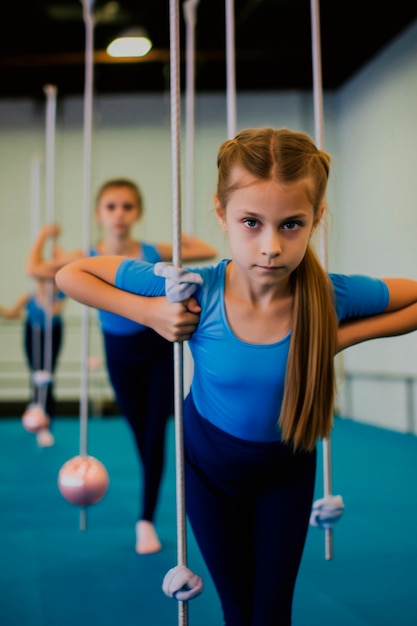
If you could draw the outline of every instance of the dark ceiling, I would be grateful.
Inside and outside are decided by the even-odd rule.
[[[0,98],[43,98],[43,86],[48,83],[56,84],[60,96],[82,94],[84,90],[85,29],[81,0],[33,0],[25,2],[4,2],[2,8],[0,47]],[[97,94],[162,92],[169,88],[169,0],[102,0],[92,3],[95,16],[94,38],[95,42],[94,89]],[[236,91],[303,90],[312,88],[312,65],[310,0],[235,0]],[[384,3],[373,0],[320,0],[320,17],[323,89],[336,90],[417,18],[417,2],[413,0],[397,0],[393,3]],[[225,91],[226,87],[225,34],[225,0],[201,0],[197,2],[195,36],[196,46],[195,88],[197,92]],[[105,51],[108,42],[127,27],[140,24],[148,29],[154,48],[145,60],[130,62],[111,62]],[[180,2],[181,49],[185,50],[185,22]]]

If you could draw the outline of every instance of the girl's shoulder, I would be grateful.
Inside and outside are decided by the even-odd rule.
[[[334,288],[336,309],[339,320],[354,317],[377,314],[385,310],[389,300],[389,293],[387,285],[382,279],[373,277],[367,275],[355,274],[350,275],[330,273],[329,277]]]
[[[154,263],[162,261],[162,257],[158,250],[156,245],[144,242],[138,242],[138,258],[139,258],[148,262]]]

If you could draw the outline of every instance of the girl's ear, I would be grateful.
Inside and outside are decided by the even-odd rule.
[[[223,206],[221,204],[219,199],[216,193],[213,197],[215,210],[217,219],[222,229],[226,232],[227,228],[225,216],[225,210]]]

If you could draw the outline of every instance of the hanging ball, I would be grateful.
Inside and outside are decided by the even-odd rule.
[[[40,404],[34,403],[30,403],[27,407],[22,417],[23,426],[28,432],[35,433],[42,429],[49,427],[50,422],[49,418]]]
[[[100,501],[104,496],[108,488],[109,482],[109,476],[103,464],[94,457],[88,455],[86,456],[75,456],[64,464],[61,468],[58,475],[58,486],[61,493],[64,498],[71,503],[80,506],[86,506],[94,504]]]

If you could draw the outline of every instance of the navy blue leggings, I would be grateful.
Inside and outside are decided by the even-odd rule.
[[[244,441],[224,433],[198,414],[190,394],[184,403],[184,431],[186,510],[195,536],[220,598],[226,626],[290,626],[291,620],[293,593],[305,543],[313,499],[316,467],[316,451],[309,453],[294,453],[289,446],[281,443],[257,443]]]
[[[25,322],[24,333],[24,348],[28,365],[31,372],[48,368],[49,364],[45,360],[45,330],[38,326],[32,325],[27,318]],[[54,383],[53,378],[46,388],[46,393],[45,398],[38,393],[38,390],[31,379],[31,402],[41,402],[43,408],[51,420],[55,417],[56,407],[56,401],[54,393]],[[55,371],[58,358],[61,349],[63,337],[63,324],[61,319],[57,319],[52,325],[51,338],[51,361],[50,365],[52,375]]]
[[[109,376],[119,408],[128,423],[133,435],[138,455],[142,465],[143,479],[143,496],[140,500],[138,519],[153,521],[164,467],[166,426],[169,417],[173,414],[174,405],[173,344],[167,341],[149,328],[144,331],[126,336],[104,333],[104,345]]]

